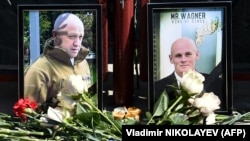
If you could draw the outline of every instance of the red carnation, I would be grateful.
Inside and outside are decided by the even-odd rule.
[[[30,101],[28,100],[30,99],[19,99],[18,102],[15,103],[13,107],[13,108],[15,115],[21,118],[25,121],[27,120],[26,115],[25,117],[25,112],[26,114],[29,109],[31,109],[33,111],[35,111],[37,107],[37,103]]]

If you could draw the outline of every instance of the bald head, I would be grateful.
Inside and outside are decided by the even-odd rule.
[[[84,27],[83,22],[75,15],[71,13],[64,13],[60,15],[59,15],[56,20],[54,24],[54,29],[52,30],[57,31],[61,31],[66,27],[69,25],[72,25],[78,27],[79,29],[83,29]]]
[[[74,14],[70,13],[64,13],[60,15],[59,15],[54,23],[54,28],[52,32],[53,36],[54,38],[55,36],[54,43],[56,45],[61,45],[63,41],[61,35],[65,35],[69,37],[78,36],[80,36],[82,38],[84,35],[84,27],[83,23],[79,17]]]
[[[187,46],[193,48],[194,50],[198,50],[197,49],[195,42],[191,39],[186,37],[182,37],[174,41],[171,47],[171,53],[172,53],[175,47],[184,47],[185,48]]]

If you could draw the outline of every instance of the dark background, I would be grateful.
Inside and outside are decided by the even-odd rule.
[[[17,21],[18,17],[17,12],[17,5],[20,4],[95,4],[99,3],[98,0],[51,0],[47,1],[43,0],[1,0],[0,3],[0,112],[12,113],[12,106],[16,101],[18,97],[18,84],[17,80],[18,70],[18,38],[17,27],[18,29]],[[232,54],[228,55],[232,55],[233,77],[233,94],[234,108],[244,111],[248,111],[250,108],[248,104],[250,100],[246,97],[249,96],[248,92],[250,76],[250,50],[249,46],[250,42],[250,0],[232,0]],[[113,15],[112,10],[112,6],[113,0],[108,0],[109,34],[111,41],[113,36],[112,31],[112,19]],[[184,0],[151,0],[151,2],[175,2],[179,1],[181,2]],[[139,0],[136,2],[138,3],[141,1]],[[109,61],[112,57],[110,55]],[[185,0],[186,3],[189,0]],[[141,9],[137,9],[138,11]],[[199,0],[192,0],[197,1]]]

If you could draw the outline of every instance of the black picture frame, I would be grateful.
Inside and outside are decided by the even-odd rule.
[[[232,113],[233,106],[232,91],[232,39],[232,22],[231,24],[232,5],[230,1],[212,1],[210,2],[177,2],[155,3],[147,3],[148,33],[148,59],[149,83],[150,109],[152,110],[158,97],[156,86],[155,87],[157,81],[171,74],[174,70],[173,64],[170,64],[169,57],[170,51],[170,47],[173,41],[181,36],[185,36],[191,38],[199,43],[200,60],[196,63],[198,72],[207,73],[211,76],[218,75],[219,72],[221,91],[220,97],[221,103],[221,108],[215,112],[228,114]],[[212,30],[212,25],[215,21],[218,25],[217,28]],[[209,79],[205,81],[210,84],[215,82],[207,82],[214,79]],[[197,14],[200,14],[199,20]]]
[[[39,33],[45,28],[39,23],[40,19],[40,15],[45,13],[51,15],[47,18],[53,19],[48,29],[48,37],[52,37],[52,32],[53,24],[55,19],[60,13],[65,12],[70,12],[75,14],[79,14],[80,18],[86,18],[88,23],[84,23],[87,21],[82,20],[85,25],[85,37],[83,40],[83,45],[89,48],[90,52],[87,57],[87,60],[90,66],[92,78],[93,78],[93,89],[95,89],[98,98],[97,99],[98,108],[103,109],[102,86],[102,43],[101,32],[102,14],[101,10],[102,10],[101,4],[36,4],[28,5],[22,4],[17,6],[18,12],[18,56],[19,60],[18,69],[18,97],[21,98],[24,96],[24,73],[25,67],[35,61],[38,56],[42,53],[42,47],[44,43],[41,38]],[[28,33],[33,35],[28,37],[30,38],[33,37],[33,39],[27,39],[24,35]],[[35,45],[35,47],[31,45],[33,40],[39,43]],[[29,25],[24,25],[28,23],[24,21],[29,19]],[[28,49],[29,54],[27,54],[27,45],[29,46]],[[46,30],[42,32],[47,32]],[[26,27],[29,26],[29,28]]]

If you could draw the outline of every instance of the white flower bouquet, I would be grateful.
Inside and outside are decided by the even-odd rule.
[[[174,87],[176,86],[172,86],[178,93],[177,98],[172,101],[169,100],[168,95],[165,91],[163,92],[158,100],[154,106],[153,113],[147,112],[146,115],[148,120],[147,125],[202,125],[200,124],[207,125],[216,125],[229,124],[233,124],[237,121],[249,118],[249,114],[242,115],[238,112],[236,117],[236,115],[226,115],[216,114],[216,110],[220,109],[220,105],[221,101],[220,101],[219,97],[212,92],[205,92],[203,84],[204,78],[201,74],[195,71],[191,70],[185,73],[184,73],[182,81],[180,83],[180,88]]]

